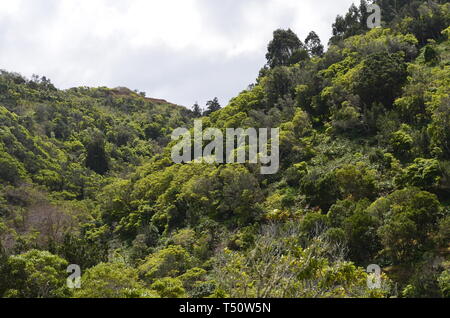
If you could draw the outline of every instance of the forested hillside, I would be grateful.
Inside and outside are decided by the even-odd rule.
[[[202,118],[204,127],[227,128],[280,127],[280,171],[273,175],[261,175],[258,164],[173,164],[171,157],[171,132],[178,127],[191,127],[200,113],[124,88],[75,88],[58,91],[46,77],[25,78],[18,74],[2,71],[0,75],[0,297],[428,297],[450,297],[450,3],[446,1],[381,1],[383,27],[369,30],[366,23],[368,15],[364,1],[336,19],[328,50],[313,31],[303,42],[292,30],[277,30],[268,46],[267,61],[255,82],[221,109],[212,105]],[[67,289],[67,265],[76,264],[82,268],[82,288]],[[381,288],[368,289],[366,267],[375,263],[383,269]]]

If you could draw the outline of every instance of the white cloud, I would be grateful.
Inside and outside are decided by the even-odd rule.
[[[18,1],[4,1],[0,2],[0,16],[5,15],[16,14],[21,6],[22,2],[21,0],[16,0]]]
[[[223,104],[253,81],[263,64],[266,47],[274,29],[291,27],[303,40],[309,31],[315,30],[326,44],[331,32],[331,25],[336,15],[345,13],[352,0],[190,0],[82,0],[11,0],[0,2],[0,67],[30,76],[34,73],[48,76],[58,87],[65,88],[81,85],[98,86],[126,86],[146,91],[149,95],[189,106],[197,100],[202,103],[215,96],[219,96]]]

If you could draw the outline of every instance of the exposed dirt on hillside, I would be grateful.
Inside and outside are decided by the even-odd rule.
[[[139,96],[145,99],[145,100],[155,104],[166,104],[168,105],[181,106],[176,104],[169,102],[164,99],[153,98],[149,97],[145,97],[125,87],[119,87],[112,89],[111,92],[113,96],[130,96],[139,97]]]

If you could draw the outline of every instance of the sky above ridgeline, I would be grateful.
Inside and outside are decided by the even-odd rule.
[[[148,97],[161,98],[190,108],[196,100],[202,106],[216,95],[223,105],[254,81],[265,62],[265,53],[273,32],[277,28],[291,28],[303,41],[312,29],[317,32],[326,46],[331,34],[331,25],[337,15],[346,13],[353,0],[116,0],[0,0],[0,69],[17,72],[29,78],[34,74],[48,77],[59,88],[63,89],[77,86],[124,86],[146,92]]]

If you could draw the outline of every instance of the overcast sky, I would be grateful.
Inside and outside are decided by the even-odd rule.
[[[149,97],[162,98],[175,103],[190,107],[196,100],[202,105],[208,100],[217,96],[223,105],[254,81],[260,68],[264,65],[267,45],[275,29],[290,27],[303,40],[311,30],[315,30],[326,44],[331,34],[331,25],[337,14],[344,14],[354,0],[95,0],[0,0],[0,69],[18,72],[27,77],[36,74],[47,76],[59,88],[68,88],[76,86],[124,86],[146,92]]]

